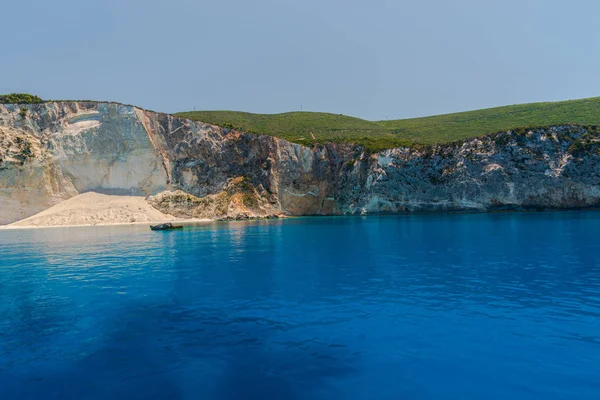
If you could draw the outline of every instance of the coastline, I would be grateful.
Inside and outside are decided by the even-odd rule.
[[[514,214],[566,213],[587,212],[600,212],[600,207],[584,207],[577,208],[517,209],[493,210],[480,211],[468,210],[442,211],[418,212],[392,213],[352,214],[336,215],[338,214],[326,215],[313,215],[287,216],[280,219],[289,219],[300,220],[308,218],[317,218],[332,219],[341,218],[392,217],[429,216],[433,217],[443,215],[491,215]],[[227,222],[240,222],[259,221],[278,220],[274,218],[256,218],[224,220],[191,218],[187,219],[156,220],[129,222],[102,222],[81,224],[47,225],[15,225],[16,223],[4,225],[0,225],[0,230],[40,229],[63,228],[106,227],[148,226],[167,222],[182,225],[185,227],[204,225]]]
[[[106,222],[82,224],[52,225],[15,225],[11,224],[5,225],[0,225],[0,230],[10,230],[33,229],[42,229],[65,228],[96,227],[142,226],[147,224],[147,226],[169,222],[175,224],[182,225],[186,227],[191,226],[204,225],[216,222],[210,219],[184,219],[182,220],[173,220],[167,221],[163,220],[151,221],[129,222]]]
[[[87,226],[151,225],[169,222],[184,225],[212,222],[210,219],[192,218],[183,218],[163,213],[153,207],[141,196],[127,196],[109,195],[93,192],[87,192],[70,198],[34,215],[9,224],[0,226],[0,229],[20,229]]]

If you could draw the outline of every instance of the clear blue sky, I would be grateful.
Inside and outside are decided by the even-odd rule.
[[[596,0],[280,0],[137,0],[100,0],[9,1],[2,5],[2,58],[0,64],[0,92],[31,92],[50,99],[99,99],[130,103],[158,111],[172,112],[196,109],[226,109],[271,113],[301,109],[339,113],[372,119],[412,117],[518,103],[600,96],[600,2]]]

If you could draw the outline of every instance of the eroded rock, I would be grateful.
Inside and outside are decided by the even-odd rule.
[[[151,196],[156,207],[180,215],[215,218],[250,218],[277,215],[328,215],[446,211],[474,211],[597,207],[600,203],[600,174],[599,135],[596,129],[568,125],[518,132],[509,131],[450,144],[392,149],[373,154],[351,144],[330,144],[307,147],[268,136],[254,135],[119,104],[91,102],[51,102],[29,106],[28,114],[23,118],[18,105],[0,105],[0,200],[2,204],[0,223],[6,223],[29,216],[79,193],[90,191]],[[235,180],[241,177],[255,190],[241,190]]]
[[[279,218],[284,216],[276,197],[270,196],[261,185],[258,189],[246,177],[237,177],[229,180],[223,190],[217,193],[200,197],[195,196],[180,190],[162,192],[155,196],[148,197],[148,201],[151,205],[164,213],[183,218],[209,218],[221,220],[233,220],[263,218]]]

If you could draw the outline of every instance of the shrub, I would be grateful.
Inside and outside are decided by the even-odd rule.
[[[571,154],[575,157],[582,157],[592,152],[595,146],[594,145],[591,141],[587,140],[579,140],[575,142],[570,146],[569,150]]]
[[[500,133],[499,135],[498,133],[494,139],[496,145],[502,146],[508,144],[510,140],[510,136],[509,135],[504,133]]]
[[[20,109],[19,114],[23,119],[26,117],[29,110],[27,107],[24,107]]]
[[[0,104],[33,104],[42,103],[43,101],[39,96],[23,93],[9,93],[11,94],[0,95]]]

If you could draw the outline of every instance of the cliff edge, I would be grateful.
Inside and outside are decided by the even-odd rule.
[[[81,193],[92,191],[109,194],[147,197],[152,205],[167,214],[219,219],[265,217],[288,215],[329,215],[439,211],[472,211],[575,208],[596,207],[600,204],[600,139],[598,130],[589,127],[565,125],[529,130],[503,132],[450,144],[398,148],[377,152],[365,152],[362,147],[350,144],[327,144],[308,147],[273,137],[256,135],[114,103],[90,102],[48,102],[26,106],[21,105],[0,105],[0,224],[7,224],[30,216]]]

